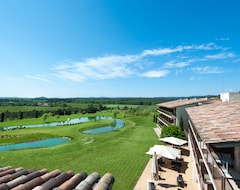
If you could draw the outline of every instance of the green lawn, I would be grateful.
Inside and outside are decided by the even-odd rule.
[[[39,169],[46,168],[50,171],[58,168],[62,171],[72,170],[76,173],[82,171],[89,173],[96,171],[101,175],[105,174],[107,172],[111,172],[115,178],[115,182],[112,188],[117,190],[122,189],[130,190],[134,187],[144,168],[150,156],[145,154],[149,147],[155,144],[160,144],[153,129],[154,125],[152,115],[146,116],[127,116],[122,112],[116,115],[125,122],[125,126],[117,131],[94,135],[89,135],[81,133],[81,130],[91,127],[105,125],[107,121],[99,121],[61,127],[54,127],[16,130],[10,131],[4,131],[0,133],[1,135],[6,134],[10,134],[14,135],[19,134],[40,134],[40,136],[66,136],[71,138],[72,140],[65,144],[54,147],[34,149],[20,150],[4,152],[0,152],[0,160],[1,166],[6,166],[10,165],[14,167],[34,168]],[[113,116],[113,114],[108,112],[103,112],[98,115],[104,115]]]

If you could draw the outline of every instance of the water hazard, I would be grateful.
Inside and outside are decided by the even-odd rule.
[[[59,145],[65,143],[69,141],[70,139],[62,137],[60,138],[51,138],[40,140],[30,142],[18,143],[14,144],[2,145],[0,147],[0,152],[12,150],[23,149],[33,148],[48,147]]]
[[[4,127],[3,130],[11,130],[25,128],[30,128],[47,127],[63,126],[68,125],[77,124],[85,122],[101,120],[113,120],[113,118],[111,117],[101,116],[97,116],[95,117],[84,117],[71,119],[67,119],[66,121],[55,122],[47,123],[37,124],[29,125],[13,126]]]
[[[97,134],[101,133],[110,132],[118,129],[123,127],[125,124],[122,120],[117,119],[116,121],[115,119],[115,126],[106,126],[98,128],[96,128],[88,130],[83,131],[83,133],[88,134]]]
[[[13,126],[5,127],[4,130],[11,130],[25,128],[49,127],[59,126],[63,126],[68,125],[77,124],[85,122],[101,120],[114,120],[114,125],[112,126],[105,126],[88,130],[83,131],[84,134],[97,134],[101,133],[110,132],[118,129],[123,127],[125,124],[122,120],[118,119],[115,120],[111,117],[101,116],[98,116],[94,117],[86,117],[71,119],[66,120],[68,121],[59,122],[55,122],[44,124],[39,124],[20,126]],[[4,145],[0,145],[0,152],[5,151],[20,149],[35,148],[43,147],[47,147],[59,145],[65,143],[69,141],[69,139],[65,138],[61,137],[63,138],[50,138],[42,140],[20,143]]]

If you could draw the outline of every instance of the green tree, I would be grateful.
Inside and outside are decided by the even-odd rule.
[[[1,113],[1,122],[4,122],[5,116],[5,114],[3,113]]]
[[[46,113],[45,112],[42,116],[44,122],[46,122],[48,118],[48,114]]]
[[[24,112],[20,111],[20,119],[23,119],[23,113]]]
[[[113,116],[113,118],[117,118],[118,111],[114,111]]]
[[[47,122],[48,118],[52,116],[52,113],[44,113],[42,116],[44,122]]]

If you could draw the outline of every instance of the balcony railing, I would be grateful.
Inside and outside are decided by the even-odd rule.
[[[160,108],[160,109],[157,110],[157,112],[161,113],[159,114],[164,114],[166,116],[172,119],[175,119],[175,117],[172,112],[165,110]]]
[[[190,122],[189,123],[190,125],[191,141],[195,141],[191,143],[194,147],[193,146],[193,151],[197,166],[199,178],[201,182],[200,183],[200,184],[203,190],[208,189],[204,184],[212,184],[213,189],[218,190],[234,190],[239,189],[233,179],[231,179],[225,176],[219,165],[214,158],[206,145],[206,144],[199,140],[194,132],[193,128]],[[205,173],[200,169],[202,168],[201,164],[204,164],[205,169]]]
[[[162,118],[158,117],[156,118],[162,123],[164,124],[162,125],[169,125],[169,122]]]
[[[168,120],[162,117],[157,117],[157,119],[163,123],[165,123],[163,124],[169,126],[170,125],[174,125],[174,120]]]

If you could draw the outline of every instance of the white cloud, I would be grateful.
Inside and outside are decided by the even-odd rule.
[[[101,80],[113,78],[123,77],[131,75],[134,71],[127,65],[134,62],[139,59],[135,56],[130,56],[126,55],[128,56],[108,56],[93,58],[89,58],[85,60],[82,62],[76,62],[70,63],[68,67],[56,67],[55,69],[57,73],[57,76],[68,79],[78,82],[82,82],[88,79]]]
[[[149,49],[144,50],[138,54],[120,55],[107,55],[103,56],[86,58],[82,61],[77,61],[73,62],[69,61],[65,62],[54,67],[55,73],[54,75],[63,78],[77,82],[83,82],[89,80],[101,80],[119,78],[129,77],[133,76],[150,77],[161,77],[165,76],[169,73],[171,69],[181,68],[189,66],[191,63],[199,61],[207,61],[215,59],[219,59],[230,58],[234,56],[234,54],[230,52],[224,52],[224,48],[216,44],[211,42],[211,43],[196,45],[185,45],[173,47]],[[221,71],[215,68],[194,68],[193,71],[200,73],[216,73]],[[214,51],[215,53],[214,55],[206,55],[206,53],[209,54]],[[199,55],[204,58],[200,60]],[[163,69],[165,68],[169,69],[169,71]],[[217,53],[215,52],[221,51],[221,53]]]
[[[185,62],[180,62],[170,61],[166,63],[165,63],[164,67],[169,68],[180,68],[188,66],[191,61],[190,60]]]
[[[25,75],[26,78],[37,80],[45,82],[49,82],[49,81],[45,76],[41,75],[35,75],[37,76],[29,75]]]
[[[173,53],[186,51],[189,50],[213,50],[226,49],[222,47],[215,44],[215,43],[212,42],[210,43],[198,45],[192,45],[178,46],[174,48],[160,48],[156,49],[144,50],[141,55],[142,57],[147,56],[156,56],[169,54]]]
[[[222,59],[230,58],[234,57],[234,54],[233,53],[221,53],[212,55],[207,55],[203,58],[208,59],[213,59],[211,60]]]
[[[192,49],[199,50],[225,50],[227,49],[221,46],[218,46],[218,45],[212,42],[210,42],[210,43],[198,45],[194,45],[193,44]]]
[[[144,50],[141,55],[142,57],[149,56],[157,56],[162,55],[169,54],[177,52],[181,52],[183,49],[180,45],[179,47],[173,48],[164,48],[154,49],[148,50]]]
[[[146,72],[141,75],[142,76],[149,78],[157,78],[164,77],[170,72],[166,70],[153,70],[151,71]]]
[[[223,73],[224,71],[217,67],[212,67],[207,66],[203,67],[197,67],[190,69],[193,71],[199,74],[214,74]]]
[[[54,75],[60,78],[66,79],[76,82],[83,82],[85,79],[85,77],[80,74],[76,72],[72,71],[59,70],[56,75],[55,73]]]

